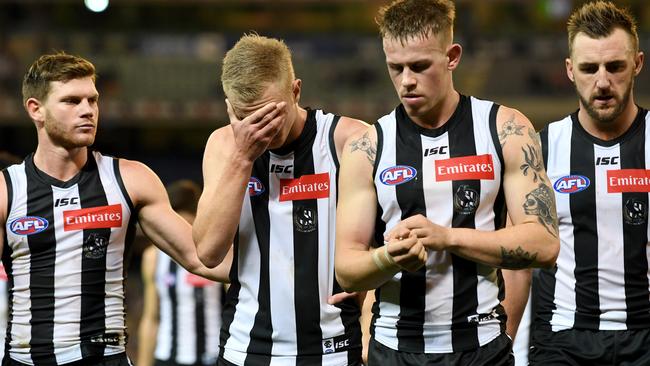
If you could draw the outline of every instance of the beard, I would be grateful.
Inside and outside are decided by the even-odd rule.
[[[87,147],[94,143],[96,128],[90,133],[78,133],[73,130],[65,130],[66,125],[55,118],[48,112],[46,112],[44,126],[45,131],[51,141],[60,146],[66,149],[71,149]]]
[[[576,92],[581,102],[582,106],[590,117],[597,122],[604,124],[610,124],[618,118],[623,112],[623,111],[628,104],[633,86],[633,82],[632,81],[624,92],[620,100],[615,96],[612,97],[617,103],[609,109],[604,110],[596,108],[590,101],[593,101],[593,97],[588,99],[583,96],[576,87]]]

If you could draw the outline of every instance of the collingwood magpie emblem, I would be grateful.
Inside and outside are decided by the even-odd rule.
[[[313,209],[300,206],[294,208],[293,218],[294,224],[297,231],[306,233],[315,231],[317,227],[317,212]]]
[[[479,195],[477,191],[471,188],[467,185],[461,185],[457,190],[454,196],[454,208],[457,213],[466,214],[471,214],[475,212],[479,204]]]
[[[83,253],[85,258],[94,259],[105,258],[108,244],[108,239],[102,236],[95,233],[91,233],[83,245]]]
[[[647,205],[643,201],[633,198],[627,200],[624,206],[624,212],[623,212],[625,223],[632,225],[640,225],[644,224],[647,220]]]

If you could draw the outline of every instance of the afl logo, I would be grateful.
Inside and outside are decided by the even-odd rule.
[[[415,178],[417,174],[416,169],[410,166],[400,165],[387,168],[381,172],[380,177],[380,181],[385,185],[399,185],[407,182]]]
[[[22,217],[15,220],[10,224],[10,229],[14,234],[19,235],[25,235],[25,236],[39,233],[47,229],[49,225],[48,221],[43,218],[35,216],[25,216],[27,217]]]
[[[262,183],[259,179],[255,177],[251,177],[249,180],[248,185],[248,190],[249,196],[257,196],[261,194],[265,191],[265,189]]]
[[[590,181],[587,177],[579,175],[570,175],[559,178],[554,184],[554,188],[556,192],[562,193],[566,193],[570,194],[579,192],[584,190],[588,188],[590,184]]]

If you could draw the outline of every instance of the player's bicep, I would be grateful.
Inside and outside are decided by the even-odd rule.
[[[376,136],[372,134],[375,128],[371,128],[351,138],[344,148],[339,177],[339,198],[337,212],[337,238],[340,234],[341,241],[346,247],[353,246],[367,247],[371,243],[376,213],[376,194],[372,177],[373,168],[376,157]]]
[[[9,212],[8,211],[8,192],[4,175],[0,171],[0,258],[4,247],[4,242],[6,222],[7,221]]]
[[[557,229],[554,195],[544,167],[542,152],[538,136],[529,120],[518,111],[508,108],[500,108],[497,127],[504,158],[504,186],[508,211],[513,224],[517,225],[526,222],[534,222],[541,223],[551,234],[556,235]]]

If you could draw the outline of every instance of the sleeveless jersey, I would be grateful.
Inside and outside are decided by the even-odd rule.
[[[647,111],[639,108],[639,113],[630,128],[620,137],[610,141],[603,141],[588,134],[579,123],[577,112],[559,121],[549,124],[540,134],[547,171],[554,188],[558,214],[561,249],[555,266],[552,270],[545,269],[540,272],[539,306],[536,319],[540,327],[557,331],[566,329],[617,330],[650,328],[650,271],[648,265],[650,254],[648,224],[648,193],[650,189],[650,134]]]
[[[159,300],[159,314],[160,318],[155,353],[155,358],[171,365],[215,365],[219,351],[219,331],[221,324],[221,297],[222,285],[200,277],[189,272],[175,262],[165,253],[158,251],[156,258],[155,282]]]
[[[378,146],[373,176],[378,200],[375,234],[375,245],[382,246],[383,238],[400,221],[420,213],[433,223],[446,227],[473,228],[484,231],[493,231],[505,226],[505,201],[502,187],[503,163],[502,154],[496,131],[496,115],[499,105],[471,97],[461,96],[460,101],[450,120],[438,129],[424,129],[415,124],[407,115],[402,105],[376,123]],[[426,266],[413,273],[402,271],[376,290],[376,301],[373,307],[372,333],[377,341],[395,350],[417,353],[446,353],[473,350],[491,341],[505,331],[505,314],[500,302],[504,297],[501,272],[495,268],[471,261],[446,251],[429,251]]]
[[[330,294],[341,292],[334,275],[336,184],[338,165],[333,135],[339,117],[319,110],[308,110],[308,117],[300,137],[290,145],[277,150],[267,151],[255,161],[242,209],[238,232],[234,242],[234,256],[230,276],[231,282],[223,313],[223,325],[221,334],[222,356],[228,361],[237,365],[301,365],[347,365],[350,359],[359,362],[361,353],[359,317],[359,309],[355,299],[349,299],[337,305],[326,304]]]
[[[8,188],[9,208],[5,231],[5,246],[3,250],[3,260],[9,279],[11,305],[7,344],[8,352],[11,358],[30,365],[59,365],[91,356],[106,356],[125,352],[126,334],[124,297],[125,253],[135,233],[133,207],[120,175],[118,159],[89,152],[88,161],[79,174],[64,183],[45,174],[34,165],[32,153],[22,164],[10,167],[3,172]]]

